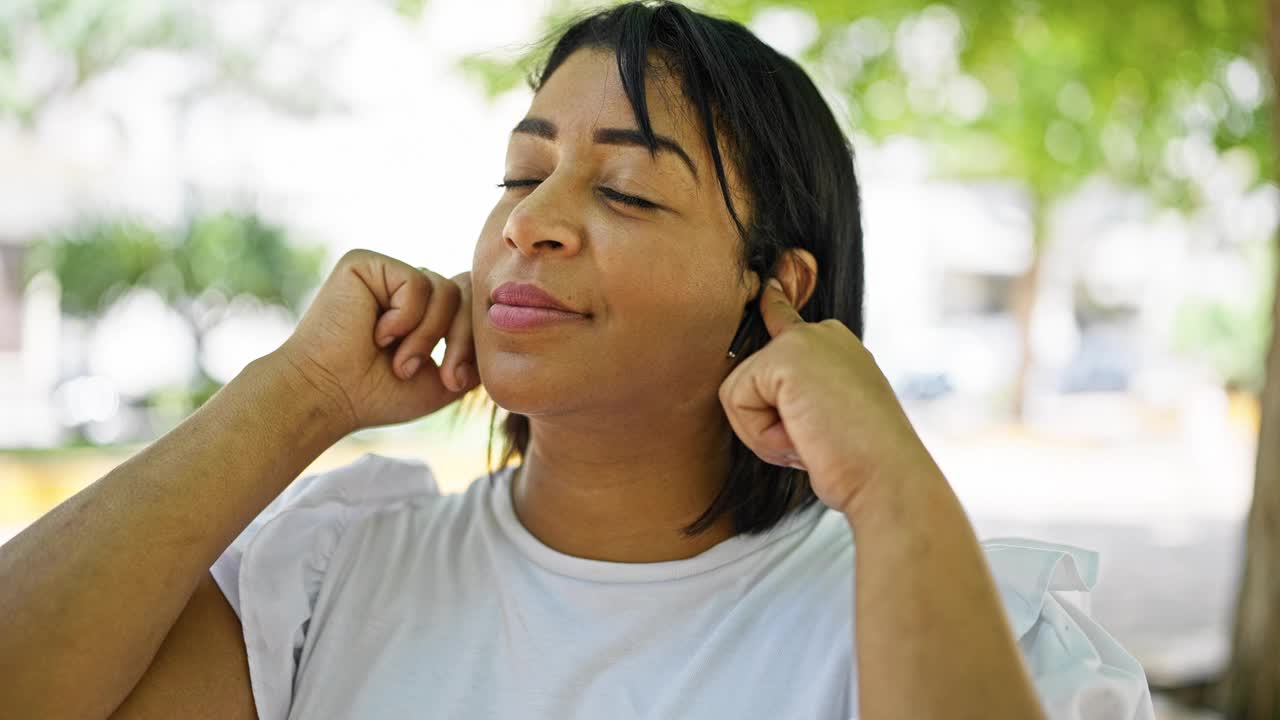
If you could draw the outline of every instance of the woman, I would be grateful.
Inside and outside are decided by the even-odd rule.
[[[27,529],[0,552],[0,604],[9,620],[0,639],[0,705],[26,717],[395,718],[1151,718],[1142,668],[1061,591],[1087,591],[1096,570],[1090,552],[1024,541],[978,543],[952,492],[861,342],[862,253],[857,188],[849,147],[831,113],[802,71],[740,27],[670,4],[629,4],[586,18],[562,34],[537,78],[532,105],[511,136],[501,194],[476,244],[472,272],[450,279],[365,250],[345,255],[286,344],[251,365],[185,423]],[[410,420],[448,405],[480,385],[509,414],[504,467],[459,495],[440,495],[426,464],[369,456],[343,468],[290,483],[322,450],[355,429]],[[428,354],[442,337],[448,347],[438,368]]]

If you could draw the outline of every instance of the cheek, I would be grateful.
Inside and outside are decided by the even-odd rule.
[[[697,246],[691,245],[665,253],[654,252],[618,251],[599,258],[602,283],[602,295],[609,303],[614,319],[624,324],[626,334],[636,337],[638,342],[648,342],[648,338],[665,337],[677,340],[684,347],[717,340],[724,325],[735,323],[742,309],[734,309],[737,293],[728,262],[719,262],[708,253],[690,252]]]

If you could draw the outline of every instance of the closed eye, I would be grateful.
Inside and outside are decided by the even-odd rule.
[[[625,194],[604,186],[600,186],[600,191],[604,196],[616,201],[635,207],[643,209],[655,209],[660,206],[650,201],[634,196]]]
[[[532,186],[538,184],[542,180],[532,179],[514,179],[512,180],[504,180],[496,185],[500,188],[512,189]]]
[[[600,186],[599,191],[608,199],[641,209],[656,209],[660,206],[643,198],[622,193],[606,186]],[[497,187],[509,190],[535,186],[542,181],[538,179],[509,179],[498,183]]]

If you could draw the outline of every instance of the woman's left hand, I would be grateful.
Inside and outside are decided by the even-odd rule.
[[[905,414],[891,386],[870,353],[848,327],[834,318],[811,324],[803,320],[779,286],[769,284],[760,296],[760,310],[772,340],[740,363],[720,385],[719,396],[735,434],[759,457],[769,463],[807,470],[813,490],[825,505],[849,515],[868,482],[892,482],[904,472],[937,468]]]

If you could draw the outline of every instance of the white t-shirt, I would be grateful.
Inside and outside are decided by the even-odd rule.
[[[242,621],[255,703],[261,720],[308,718],[400,718],[598,720],[856,718],[856,669],[853,663],[853,536],[842,516],[817,502],[761,535],[733,537],[690,559],[652,563],[615,563],[568,556],[544,545],[517,520],[510,496],[511,467],[477,479],[464,493],[442,494],[424,463],[368,454],[342,468],[297,479],[238,537],[210,570]],[[1097,555],[1075,548],[1023,540],[991,540],[983,543],[1004,604],[1052,720],[1151,720],[1154,716],[1143,670],[1083,609],[1097,573]]]

